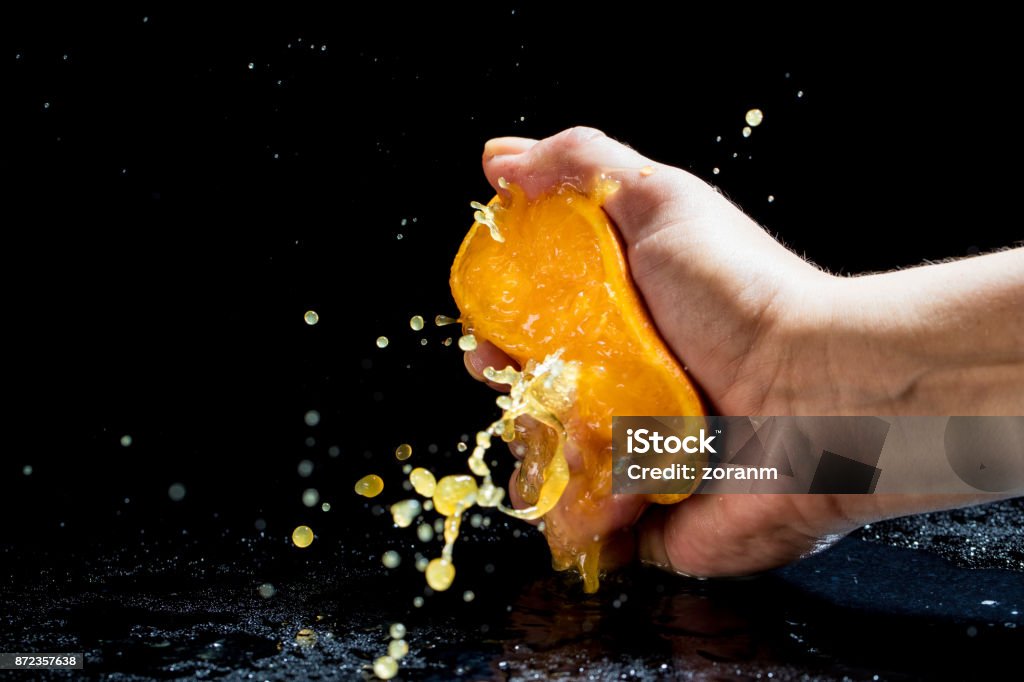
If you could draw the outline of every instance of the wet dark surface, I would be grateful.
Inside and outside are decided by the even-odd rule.
[[[546,567],[542,540],[533,532],[517,535],[505,524],[473,533],[458,549],[460,576],[453,593],[429,595],[421,609],[411,603],[424,584],[408,559],[392,572],[380,566],[379,539],[324,544],[317,556],[265,537],[214,543],[186,540],[42,553],[9,564],[14,570],[2,593],[2,650],[84,651],[86,670],[52,677],[122,680],[215,678],[229,680],[358,679],[386,648],[390,623],[404,622],[411,653],[402,662],[401,678],[422,680],[473,679],[899,679],[976,677],[1014,668],[1024,637],[1024,575],[1020,569],[1021,537],[1001,538],[984,530],[989,518],[1021,527],[1024,505],[1014,501],[983,509],[876,524],[817,556],[770,574],[744,580],[696,581],[640,567],[609,576],[596,596],[583,595],[574,576],[554,574]],[[919,536],[915,528],[931,537],[927,550],[902,547],[904,536]],[[300,644],[295,635],[304,627],[317,633],[314,644]],[[470,587],[477,598],[465,603],[460,592]],[[260,585],[274,586],[273,597],[260,596]],[[1011,564],[1019,569],[982,568]]]

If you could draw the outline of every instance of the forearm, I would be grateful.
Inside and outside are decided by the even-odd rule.
[[[1024,248],[975,258],[877,275],[848,278],[825,277],[820,288],[806,294],[806,320],[795,324],[795,337],[779,388],[788,394],[794,413],[821,414],[824,404],[831,414],[924,415],[1024,415]]]
[[[951,415],[1024,415],[1024,248],[975,258],[882,274],[850,278],[826,277],[818,289],[807,294],[804,318],[793,325],[794,335],[778,388],[787,395],[791,411],[796,414]],[[982,493],[939,495],[841,495],[832,501],[851,527],[880,519],[988,502],[1024,494],[1024,490],[1008,490],[998,494]]]

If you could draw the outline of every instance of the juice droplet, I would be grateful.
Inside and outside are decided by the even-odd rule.
[[[460,452],[465,452],[468,448],[467,444],[463,442],[459,442],[456,446],[457,450]]]
[[[383,656],[376,659],[373,664],[373,673],[380,679],[386,680],[391,679],[397,675],[398,671],[398,665],[394,658],[390,656]]]
[[[422,523],[417,528],[417,536],[421,542],[427,543],[433,539],[434,535],[433,527],[426,523]]]
[[[499,188],[504,189],[509,189],[510,185],[508,181],[501,175],[498,179]]]
[[[403,623],[397,622],[391,625],[389,629],[389,636],[393,639],[402,639],[406,636],[407,632],[406,628]]]
[[[412,330],[417,331],[421,331],[424,327],[424,321],[423,317],[419,315],[416,315],[411,318],[409,323]]]
[[[482,507],[498,507],[504,497],[505,492],[503,488],[494,485],[492,481],[488,479],[478,487],[477,504]]]
[[[379,336],[376,340],[376,346],[381,349],[386,348],[389,344],[389,339],[385,336]]]
[[[426,570],[426,579],[429,586],[436,591],[444,591],[448,589],[454,580],[455,572],[455,566],[447,559],[442,557],[431,560]]]
[[[463,594],[463,600],[468,603],[475,599],[475,593],[471,590],[466,590]]]
[[[470,508],[476,501],[478,487],[475,479],[471,476],[464,474],[445,476],[438,482],[433,496],[434,506],[438,513],[444,516],[453,516],[458,510]]]
[[[718,175],[720,173],[720,169],[718,167],[714,167],[712,170],[712,172],[714,175]]]
[[[438,314],[435,318],[435,326],[441,327],[457,323],[458,319],[443,315]]]
[[[358,480],[354,487],[356,493],[369,498],[375,497],[382,492],[384,485],[383,481],[378,475],[370,474]]]
[[[306,548],[310,546],[314,539],[314,534],[311,528],[305,525],[300,525],[293,530],[291,537],[293,544],[299,548]]]
[[[647,166],[642,167],[639,172],[642,177],[648,177],[654,174],[656,171],[655,167],[650,165],[645,165]]]
[[[317,324],[319,320],[319,316],[317,312],[313,310],[307,310],[304,315],[304,320],[307,325],[312,326]]]
[[[462,350],[468,352],[475,351],[478,345],[474,334],[467,334],[460,337],[458,341],[458,347]]]
[[[401,561],[401,557],[397,551],[389,550],[382,555],[382,563],[386,568],[393,569],[400,565]]]
[[[421,511],[421,504],[418,500],[412,499],[408,499],[393,504],[390,509],[394,522],[398,527],[403,528],[410,526]]]
[[[759,108],[754,108],[747,111],[744,119],[747,124],[752,127],[757,127],[763,120],[763,113]]]
[[[452,337],[448,337],[441,343],[446,347],[447,347],[451,346],[453,342],[453,338]]]
[[[389,643],[388,650],[388,656],[393,659],[398,660],[402,658],[407,654],[409,649],[407,644],[404,639],[394,639]]]
[[[488,227],[491,238],[495,241],[501,243],[505,241],[503,236],[496,222],[496,212],[499,207],[485,205],[479,202],[473,201],[469,204],[475,210],[474,215],[474,220],[481,225]]]
[[[749,138],[752,132],[752,128],[749,126],[744,126],[742,130],[742,136],[745,138]]]
[[[399,445],[396,449],[395,454],[396,458],[401,461],[407,460],[412,454],[412,447],[408,444],[404,443]]]
[[[769,203],[773,203],[775,199],[774,195],[768,195],[767,200]]]
[[[416,596],[413,600],[413,604],[415,608],[420,608],[424,605],[425,599],[421,596]]]
[[[318,638],[315,632],[309,628],[302,628],[296,633],[295,640],[299,645],[305,648],[313,646],[317,641]]]
[[[433,497],[436,486],[436,480],[433,474],[428,470],[421,467],[416,467],[409,475],[409,480],[417,493],[424,497]]]

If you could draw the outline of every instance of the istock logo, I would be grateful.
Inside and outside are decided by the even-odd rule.
[[[659,454],[675,454],[681,451],[689,454],[704,453],[718,454],[711,444],[715,436],[706,436],[704,429],[700,429],[698,437],[693,435],[680,438],[674,435],[663,436],[656,431],[651,431],[647,429],[631,429],[626,429],[627,441],[627,454],[645,454],[651,452]]]

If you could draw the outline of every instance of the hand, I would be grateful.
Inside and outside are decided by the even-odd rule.
[[[625,241],[631,274],[663,339],[710,399],[712,413],[726,415],[844,414],[899,414],[929,412],[966,414],[941,381],[943,363],[954,357],[982,368],[994,356],[1007,365],[1001,392],[986,384],[989,415],[1024,404],[1019,380],[1024,377],[1024,349],[1019,342],[1024,323],[1014,295],[1024,291],[1024,251],[1012,252],[997,265],[998,284],[976,270],[963,274],[976,288],[1011,287],[991,304],[1011,322],[987,348],[952,340],[959,325],[994,311],[940,310],[956,322],[945,337],[932,315],[937,297],[949,288],[946,273],[939,274],[931,292],[919,281],[888,282],[832,277],[787,250],[711,186],[682,170],[655,162],[593,129],[575,128],[540,141],[517,138],[492,139],[484,148],[484,173],[498,192],[498,177],[520,185],[532,198],[565,181],[585,182],[606,172],[622,183],[603,205]],[[673,507],[648,509],[637,528],[636,547],[642,559],[688,574],[707,576],[744,574],[776,566],[820,549],[861,523],[879,518],[979,501],[925,497],[791,495],[697,495]],[[631,525],[645,509],[638,496],[611,496],[597,517],[575,516],[567,505],[553,511],[582,538]],[[503,367],[510,361],[486,343],[465,358],[468,370],[479,379],[485,366]],[[910,290],[909,300],[897,301],[892,286]],[[919,316],[906,309],[908,303],[917,303]],[[647,165],[654,168],[654,174],[638,172]]]

